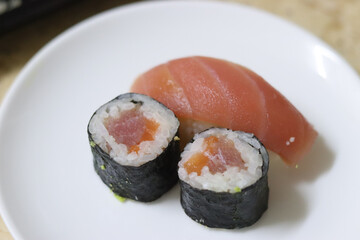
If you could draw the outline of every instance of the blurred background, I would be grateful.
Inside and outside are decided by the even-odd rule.
[[[19,72],[30,58],[47,43],[65,30],[77,23],[89,17],[106,10],[126,4],[141,1],[119,0],[104,0],[100,1],[92,0],[0,0],[0,103]],[[360,0],[216,0],[226,2],[231,2],[248,5],[261,9],[279,16],[300,26],[320,38],[342,55],[355,70],[360,74]],[[13,239],[0,216],[0,240]]]

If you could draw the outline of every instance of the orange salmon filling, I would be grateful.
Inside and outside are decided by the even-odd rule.
[[[201,171],[203,167],[208,166],[210,173],[214,174],[218,172],[222,173],[226,171],[226,166],[233,167],[238,167],[241,169],[246,169],[245,163],[241,156],[239,152],[235,147],[234,142],[222,136],[218,137],[214,136],[210,136],[205,138],[203,142],[205,149],[203,152],[199,152],[194,154],[184,163],[184,167],[188,174],[195,172],[199,175],[201,175]]]
[[[110,117],[105,120],[104,124],[110,135],[115,139],[116,143],[126,145],[128,149],[128,153],[134,152],[138,153],[140,149],[139,144],[144,141],[153,141],[159,125],[156,121],[146,118],[141,112],[136,109],[133,109],[122,112],[118,118],[114,118]]]

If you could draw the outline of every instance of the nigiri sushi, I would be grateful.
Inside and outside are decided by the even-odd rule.
[[[296,108],[280,93],[261,77],[246,67],[224,60],[207,57],[196,56],[176,59],[157,66],[139,76],[132,85],[131,91],[148,95],[162,103],[174,112],[180,121],[180,136],[185,144],[196,133],[213,126],[220,127],[252,133],[257,136],[266,148],[276,153],[289,165],[296,165],[310,150],[318,134],[312,126]]]

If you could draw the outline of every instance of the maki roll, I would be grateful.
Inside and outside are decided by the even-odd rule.
[[[246,227],[254,224],[262,215],[268,206],[268,200],[269,192],[267,175],[269,164],[268,154],[265,148],[254,135],[240,131],[236,131],[220,128],[212,128],[195,135],[192,141],[187,144],[181,156],[181,160],[178,164],[179,168],[178,172],[180,180],[181,194],[181,204],[186,214],[197,222],[209,227],[218,228],[225,228],[229,229]]]
[[[127,93],[117,97],[99,108],[93,115],[90,120],[88,126],[88,136],[93,156],[93,163],[97,173],[105,184],[118,196],[144,202],[152,201],[158,198],[170,189],[178,181],[177,170],[177,166],[180,156],[178,130],[179,126],[179,122],[173,112],[157,101],[147,96],[141,94]]]

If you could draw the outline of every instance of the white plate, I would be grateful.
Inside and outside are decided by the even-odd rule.
[[[210,2],[153,2],[130,5],[106,12],[90,19],[70,29],[55,39],[45,47],[28,63],[15,82],[3,103],[0,118],[0,199],[1,213],[12,234],[18,239],[137,239],[141,238],[174,239],[290,239],[321,238],[340,239],[359,239],[358,225],[360,182],[358,178],[359,162],[360,80],[347,63],[325,44],[297,27],[271,15],[248,7]],[[179,202],[179,190],[177,186],[156,202],[146,204],[130,201],[119,203],[94,172],[86,130],[88,120],[97,107],[121,93],[127,92],[134,78],[147,69],[166,60],[189,55],[203,55],[227,59],[245,65],[259,73],[288,98],[313,124],[320,135],[311,153],[299,165],[298,169],[289,169],[281,162],[275,160],[271,162],[269,177],[270,191],[269,209],[254,226],[240,230],[216,230],[207,228],[194,222],[184,214]]]

